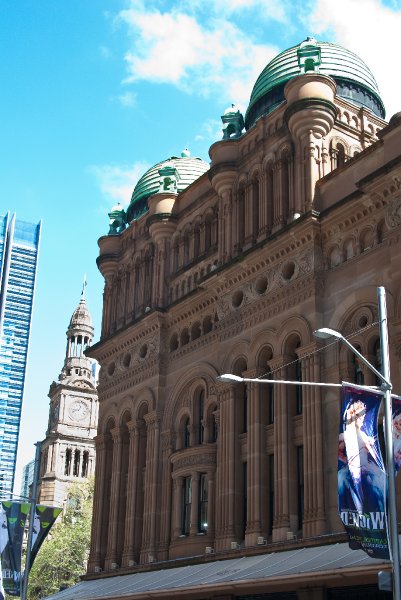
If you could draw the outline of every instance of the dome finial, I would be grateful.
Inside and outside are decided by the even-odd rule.
[[[188,148],[188,146],[187,145],[181,153],[181,157],[185,158],[189,158],[190,156],[190,152]]]

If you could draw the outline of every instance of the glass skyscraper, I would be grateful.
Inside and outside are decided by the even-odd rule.
[[[31,319],[41,226],[41,222],[33,224],[18,220],[15,215],[0,216],[0,499],[5,499],[12,494],[13,489],[23,394]]]

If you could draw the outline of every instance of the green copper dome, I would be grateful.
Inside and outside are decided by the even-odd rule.
[[[152,167],[141,177],[136,185],[132,195],[130,204],[127,209],[127,222],[137,219],[148,210],[147,198],[160,190],[160,180],[161,176],[159,172],[164,166],[174,167],[177,173],[176,180],[176,192],[178,193],[183,191],[209,169],[209,164],[197,157],[191,157],[189,152],[186,148],[179,157],[174,156],[158,163]]]
[[[267,65],[258,78],[254,86],[245,118],[245,124],[247,129],[254,124],[258,118],[270,112],[284,100],[284,87],[289,79],[309,71],[315,71],[333,78],[337,85],[337,95],[360,106],[368,107],[378,116],[384,118],[385,114],[384,108],[375,79],[367,65],[354,53],[336,44],[324,42],[320,42],[308,37],[305,41],[282,52]]]

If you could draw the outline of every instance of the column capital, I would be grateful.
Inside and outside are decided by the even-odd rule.
[[[118,427],[116,427],[110,430],[110,432],[113,440],[113,443],[118,443],[122,441],[122,433],[120,428]]]
[[[151,412],[144,415],[144,419],[148,427],[152,426],[155,427],[160,426],[161,420],[161,413],[160,413],[156,411]]]
[[[296,349],[295,352],[299,359],[303,359],[307,357],[308,355],[318,351],[321,347],[321,346],[318,341],[319,340],[312,340],[310,343]]]
[[[102,433],[97,435],[92,439],[94,439],[97,451],[103,449],[111,438],[110,434],[106,433]]]

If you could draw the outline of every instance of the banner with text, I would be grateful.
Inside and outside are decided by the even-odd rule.
[[[3,585],[5,592],[16,597],[20,595],[22,547],[25,525],[29,509],[29,503],[4,501],[1,504],[0,519],[1,517],[0,538],[1,562]]]
[[[397,396],[392,396],[392,409],[393,431],[393,446],[394,460],[395,474],[397,475],[400,469],[401,465],[401,398]]]
[[[342,387],[342,409],[340,422],[338,464],[338,498],[339,514],[348,534],[350,549],[363,549],[371,558],[390,559],[387,529],[387,480],[378,440],[378,417],[382,395],[369,390],[351,386],[347,384]]]

